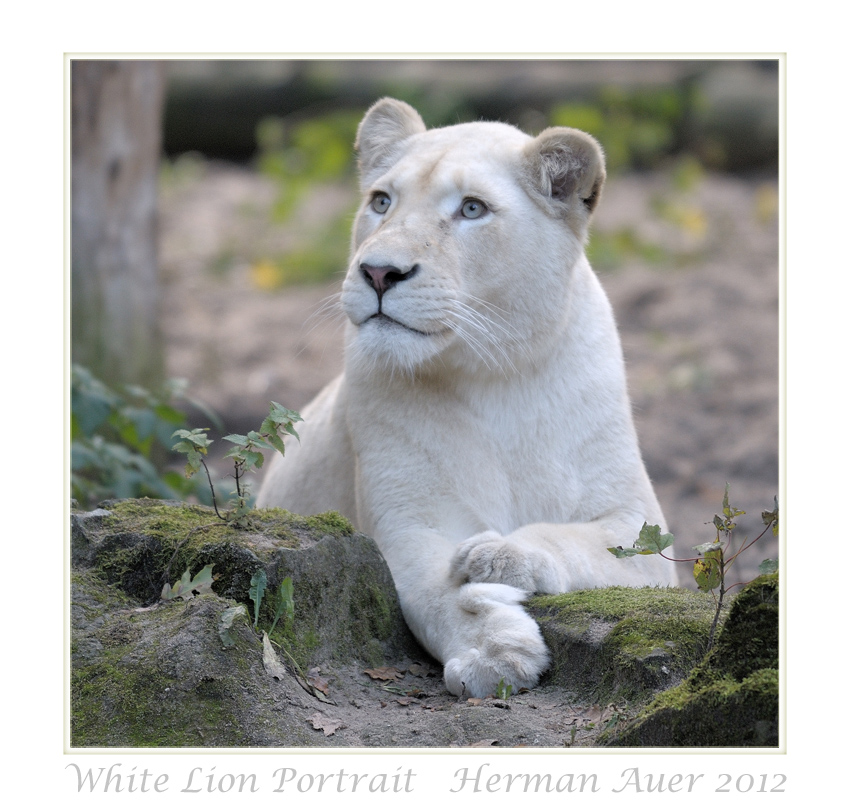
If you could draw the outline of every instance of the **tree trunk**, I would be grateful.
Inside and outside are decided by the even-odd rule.
[[[72,358],[108,382],[130,382],[155,387],[163,380],[163,351],[159,325],[159,297],[156,214],[157,186],[161,146],[161,122],[165,83],[164,65],[158,62],[76,60],[71,65],[71,197]]]

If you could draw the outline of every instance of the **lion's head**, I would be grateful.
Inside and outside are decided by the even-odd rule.
[[[341,299],[351,325],[348,340],[348,361],[413,371],[437,360],[435,366],[504,373],[534,359],[557,334],[566,315],[573,266],[583,257],[583,242],[605,178],[604,158],[598,143],[586,133],[566,128],[550,128],[533,138],[503,123],[469,123],[427,131],[419,113],[403,102],[384,98],[369,110],[360,125],[356,145],[360,161],[362,201],[354,226],[351,257]]]

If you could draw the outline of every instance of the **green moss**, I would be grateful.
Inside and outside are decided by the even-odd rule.
[[[640,613],[650,618],[656,617],[667,618],[673,612],[702,619],[709,609],[710,598],[685,589],[648,587],[640,588],[611,587],[572,592],[563,594],[534,597],[532,602],[535,607],[557,609],[564,619],[572,619],[574,615],[583,614],[590,618],[615,622]]]
[[[108,582],[117,584],[125,591],[144,602],[151,602],[158,597],[165,582],[174,583],[187,568],[194,575],[207,564],[214,563],[214,573],[219,581],[213,586],[216,593],[246,601],[250,577],[261,566],[271,562],[280,548],[298,548],[304,540],[313,540],[322,535],[345,536],[353,534],[352,525],[337,513],[331,512],[304,518],[280,509],[255,510],[250,513],[250,528],[238,529],[220,520],[211,508],[183,503],[144,499],[115,501],[107,503],[111,516],[103,519],[103,529],[109,532],[97,549],[95,564]]]
[[[613,745],[632,746],[745,747],[777,745],[778,741],[778,608],[779,602],[778,575],[762,576],[744,588],[734,601],[714,647],[682,684],[657,696],[625,731],[609,742]]]
[[[163,637],[178,632],[185,615],[185,606],[164,607],[139,615],[132,611],[114,612],[97,634],[103,649],[95,662],[73,665],[71,677],[71,742],[74,747],[110,746],[147,747],[179,747],[207,745],[214,736],[218,745],[245,745],[245,739],[231,718],[229,704],[235,695],[229,692],[225,683],[211,675],[191,685],[181,676],[159,664],[151,664]],[[133,656],[134,644],[130,641],[143,633],[149,643],[144,664]]]
[[[554,654],[549,680],[603,702],[625,700],[635,703],[646,702],[658,691],[670,686],[689,672],[705,652],[714,610],[711,598],[689,590],[649,588],[637,589],[616,587],[534,598],[529,604]]]

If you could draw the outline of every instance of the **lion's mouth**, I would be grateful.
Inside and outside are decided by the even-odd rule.
[[[382,312],[377,312],[369,317],[361,323],[361,326],[367,322],[372,321],[376,321],[380,327],[391,327],[396,326],[416,334],[428,337],[438,335],[443,331],[435,332],[423,331],[412,327],[389,316]]]

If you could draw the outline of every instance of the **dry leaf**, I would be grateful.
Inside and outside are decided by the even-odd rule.
[[[317,712],[305,719],[312,724],[313,728],[317,730],[322,730],[326,736],[331,736],[339,729],[343,727],[343,722],[338,719],[329,717]]]
[[[488,747],[493,746],[498,744],[498,739],[484,739],[471,744],[467,747]]]
[[[278,680],[283,680],[288,674],[286,669],[283,664],[279,661],[276,653],[273,648],[266,632],[264,630],[263,635],[263,664],[267,673]]]
[[[307,674],[307,680],[308,684],[325,695],[329,695],[329,681],[319,676],[320,668],[316,667],[309,670]]]
[[[375,680],[390,681],[395,681],[401,679],[404,675],[404,673],[394,667],[379,667],[381,668],[366,669],[363,672]]]
[[[480,698],[468,698],[467,701],[470,705],[475,706],[481,705],[484,701],[486,699]]]
[[[413,675],[419,677],[424,678],[428,676],[433,674],[429,669],[421,665],[414,663],[408,668],[408,672]]]

